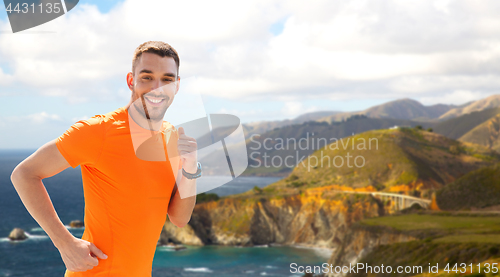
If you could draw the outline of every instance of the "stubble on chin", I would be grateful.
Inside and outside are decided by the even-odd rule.
[[[159,108],[154,108],[148,109],[146,102],[147,101],[144,97],[144,94],[140,96],[134,101],[133,105],[138,113],[139,114],[145,119],[155,121],[162,121],[165,114],[168,108],[168,106],[167,106],[161,110],[157,109]],[[171,100],[168,96],[164,101],[168,102]]]

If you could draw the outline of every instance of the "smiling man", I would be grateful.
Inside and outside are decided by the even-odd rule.
[[[127,105],[109,113],[77,122],[58,138],[44,145],[14,169],[11,180],[28,211],[45,231],[59,251],[67,269],[65,276],[151,276],[151,268],[157,241],[168,213],[170,221],[179,227],[186,225],[190,218],[196,201],[196,179],[201,173],[201,166],[197,163],[196,140],[185,135],[182,127],[178,130],[163,119],[165,112],[172,103],[179,89],[179,58],[177,52],[168,44],[156,41],[149,41],[139,46],[134,52],[131,72],[127,74],[127,85],[131,91],[131,100]],[[53,176],[70,166],[74,167],[81,165],[85,204],[85,230],[81,239],[75,238],[65,227],[59,218],[44,187],[42,179]],[[190,197],[181,198],[176,187],[191,191]]]

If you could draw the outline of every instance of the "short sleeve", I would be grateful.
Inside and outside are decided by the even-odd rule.
[[[96,163],[100,156],[104,143],[105,127],[100,116],[96,116],[86,120],[82,120],[77,122],[73,125],[62,135],[56,139],[56,145],[60,152],[73,169],[79,165],[91,165]]]

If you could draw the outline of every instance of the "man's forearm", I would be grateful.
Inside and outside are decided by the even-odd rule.
[[[31,215],[45,231],[57,248],[62,247],[65,243],[74,238],[72,234],[68,231],[59,218],[55,210],[48,194],[40,178],[36,177],[27,177],[29,176],[26,171],[21,168],[16,168],[11,177],[11,180],[25,207]]]
[[[191,217],[194,207],[196,203],[196,179],[188,179],[183,175],[182,178],[178,185],[177,191],[170,201],[168,211],[169,218],[172,223],[178,227],[182,227],[186,225],[189,221]],[[181,195],[186,198],[181,199]]]

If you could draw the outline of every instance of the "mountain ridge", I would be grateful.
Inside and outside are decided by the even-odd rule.
[[[490,108],[500,107],[500,94],[495,94],[479,100],[470,102],[449,111],[439,117],[440,120],[447,119],[461,115]]]

